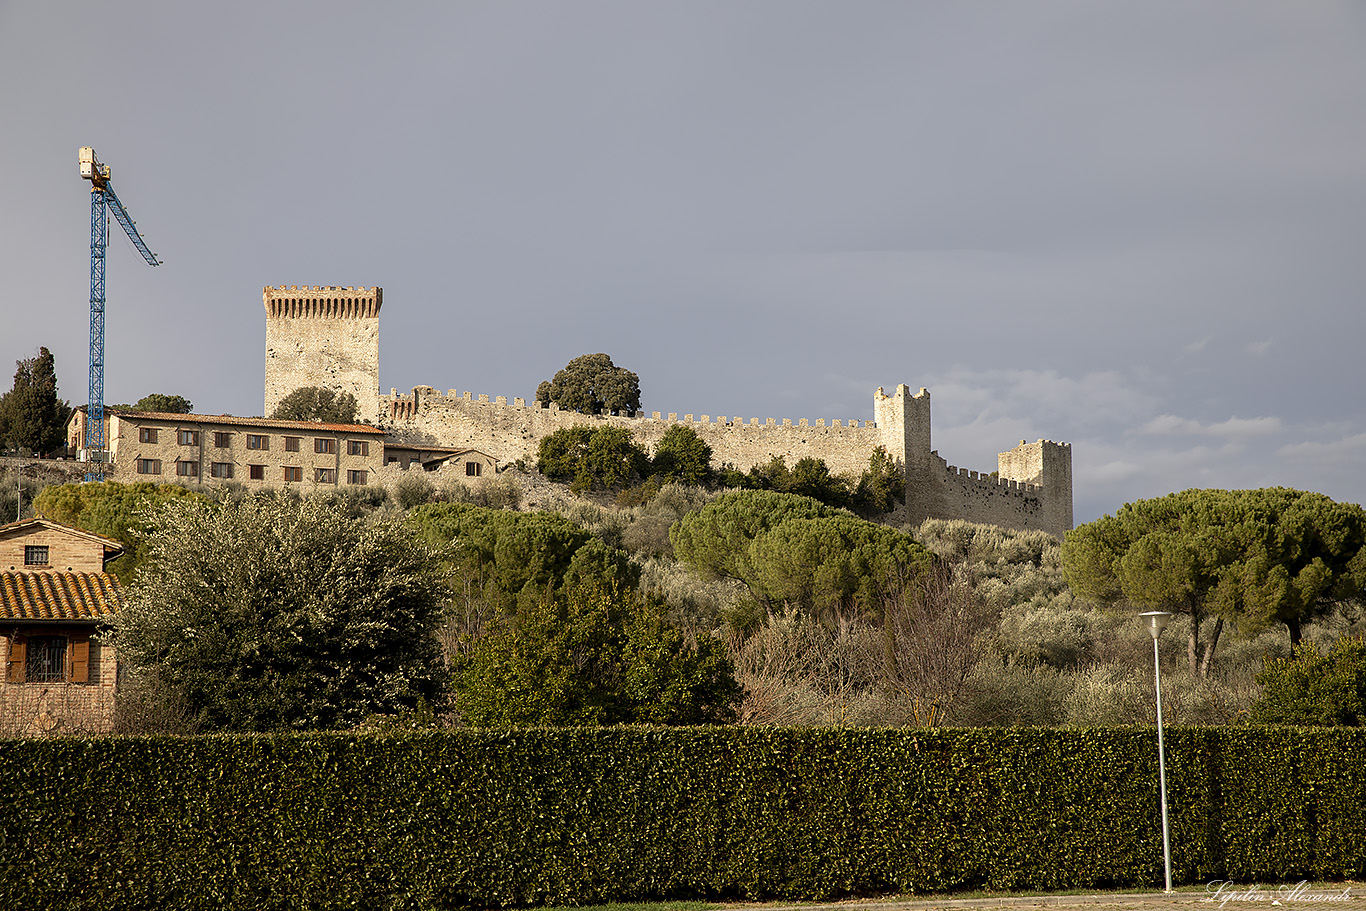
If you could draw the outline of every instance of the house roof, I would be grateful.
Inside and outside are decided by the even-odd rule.
[[[121,419],[146,420],[184,424],[195,423],[256,428],[309,431],[323,430],[356,434],[383,435],[384,430],[365,424],[342,424],[313,421],[300,421],[255,417],[238,417],[227,415],[207,415],[145,412],[126,410],[117,410],[110,412]]]
[[[382,435],[385,431],[367,424],[341,424],[316,421],[298,421],[258,417],[241,417],[229,415],[214,415],[146,412],[106,407],[105,412],[106,423],[113,416],[134,421],[141,420],[152,420],[169,423],[190,424],[217,424],[221,425],[286,430],[315,430],[322,429],[335,432],[358,433]],[[88,406],[82,405],[73,409],[68,425],[74,423],[79,415],[85,415]]]
[[[117,540],[38,517],[35,517],[0,525],[0,537],[5,537],[17,532],[25,533],[38,528],[44,528],[64,533],[77,538],[81,538],[100,545],[104,548],[106,562],[122,554],[126,547]]]
[[[62,572],[5,572],[0,572],[0,620],[95,620],[107,617],[121,609],[124,603],[121,589],[116,579],[108,573]]]

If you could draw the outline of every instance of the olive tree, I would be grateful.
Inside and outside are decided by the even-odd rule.
[[[168,502],[148,517],[150,553],[127,595],[127,607],[115,616],[110,639],[133,674],[154,677],[168,698],[183,706],[201,730],[248,731],[336,729],[353,726],[372,714],[401,712],[442,696],[444,670],[434,633],[447,594],[440,577],[441,555],[397,522],[372,522],[350,517],[337,502],[265,495],[217,504],[190,498]]]

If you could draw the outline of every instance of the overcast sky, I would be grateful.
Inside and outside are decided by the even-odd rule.
[[[1130,501],[1192,487],[1297,486],[1356,503],[1366,500],[1366,432],[1362,348],[1366,332],[1366,5],[1329,2],[800,2],[257,2],[0,0],[0,383],[8,389],[9,364],[47,345],[55,354],[63,398],[87,400],[90,186],[78,176],[77,148],[93,145],[162,267],[148,268],[112,220],[108,262],[106,402],[130,402],[152,391],[186,395],[200,412],[251,415],[263,410],[264,285],[381,285],[381,389],[419,385],[525,398],[575,355],[601,351],[640,375],[645,410],[748,417],[871,419],[873,390],[903,383],[932,391],[935,448],[951,463],[987,472],[1021,438],[1072,442],[1077,521],[1089,521]]]

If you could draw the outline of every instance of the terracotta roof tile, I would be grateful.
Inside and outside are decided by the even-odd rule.
[[[121,589],[116,579],[108,573],[66,572],[16,572],[0,571],[0,620],[87,620],[107,617],[122,608],[124,602]]]
[[[277,419],[260,417],[240,417],[225,415],[186,414],[141,412],[127,410],[116,410],[109,412],[121,418],[127,418],[132,422],[140,419],[175,423],[184,425],[200,423],[247,427],[296,430],[323,430],[349,433],[382,435],[384,431],[371,425],[361,424],[341,424]]]

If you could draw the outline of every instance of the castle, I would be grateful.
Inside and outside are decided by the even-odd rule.
[[[902,521],[915,524],[927,518],[961,519],[1024,530],[1039,529],[1060,537],[1073,526],[1071,444],[1040,440],[999,453],[996,473],[982,473],[950,465],[931,446],[930,394],[924,387],[914,393],[903,383],[889,395],[880,387],[874,395],[874,420],[782,420],[687,414],[587,415],[514,399],[418,386],[408,394],[379,393],[379,315],[383,299],[380,287],[264,287],[263,300],[266,313],[265,414],[270,414],[283,397],[300,386],[328,386],[355,395],[361,417],[385,431],[390,446],[447,447],[479,450],[506,464],[521,459],[534,464],[540,439],[557,430],[574,425],[606,423],[626,427],[650,450],[672,424],[683,422],[712,448],[715,463],[731,463],[743,470],[781,456],[789,465],[806,456],[823,460],[833,473],[862,473],[876,447],[882,447],[905,470],[906,496]]]

